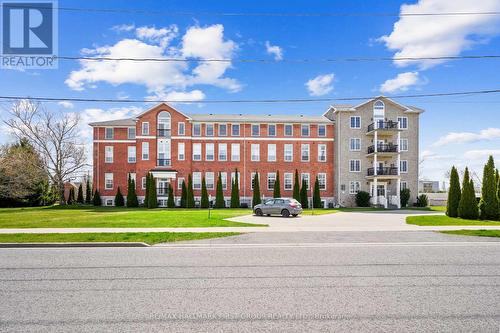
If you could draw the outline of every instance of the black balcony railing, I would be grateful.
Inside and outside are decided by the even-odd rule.
[[[157,159],[157,166],[170,166],[171,164],[171,159]]]
[[[167,196],[168,194],[168,188],[166,187],[161,187],[157,188],[157,195],[160,196]]]
[[[369,125],[368,128],[368,132],[370,132],[376,129],[385,130],[399,129],[398,128],[398,123],[399,122],[390,120],[391,121],[378,121]]]
[[[376,168],[376,169],[372,167],[373,168],[368,168],[367,173],[368,176],[383,175],[398,175],[398,168],[396,167],[380,167]],[[375,173],[376,170],[376,174]]]
[[[382,153],[397,153],[398,151],[398,145],[396,145],[391,143],[385,144],[386,143],[382,144],[378,144],[377,147],[377,152]],[[368,152],[368,154],[374,153],[375,151],[375,146],[373,145],[371,146],[369,146],[367,150]]]
[[[159,128],[157,130],[157,137],[170,137],[171,135],[171,129],[167,129]]]

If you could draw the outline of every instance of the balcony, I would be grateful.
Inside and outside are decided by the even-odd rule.
[[[170,138],[171,136],[171,129],[159,128],[157,130],[157,137],[166,138]]]
[[[388,120],[390,121],[378,121],[368,125],[367,132],[367,133],[371,133],[375,131],[375,130],[386,131],[395,131],[399,130],[398,122],[396,121]]]
[[[376,146],[377,148],[377,153],[398,153],[398,145],[392,144],[393,143],[389,143],[387,144],[379,144]],[[368,154],[372,154],[375,153],[375,149],[375,145],[373,145],[368,147],[367,152]]]
[[[376,170],[372,167],[367,169],[367,176],[371,176],[369,177],[376,176],[398,176],[398,168],[396,167],[382,167],[376,168]],[[375,172],[375,170],[376,171],[376,175]]]
[[[157,159],[157,166],[171,166],[171,159]]]

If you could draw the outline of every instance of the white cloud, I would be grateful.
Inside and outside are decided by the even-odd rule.
[[[133,24],[122,24],[120,25],[116,25],[112,27],[111,26],[111,31],[112,30],[118,33],[123,32],[129,32],[134,30],[135,29],[135,25]]]
[[[308,90],[310,95],[315,96],[319,96],[327,94],[333,90],[334,73],[320,75],[306,82],[306,86]]]
[[[451,132],[444,136],[438,139],[433,145],[436,146],[441,146],[454,143],[455,144],[459,144],[476,142],[481,141],[490,141],[496,139],[500,139],[500,128],[488,128],[484,129],[477,133],[469,132]]]
[[[271,45],[269,41],[266,41],[265,44],[267,53],[274,56],[274,59],[277,61],[281,61],[283,58],[283,49],[280,47],[276,45]]]
[[[499,32],[499,17],[495,15],[466,15],[456,16],[402,16],[394,25],[393,30],[390,34],[378,38],[385,44],[388,49],[396,51],[393,57],[423,57],[454,56],[458,55],[463,51],[470,48],[475,44],[484,42]],[[464,0],[420,0],[415,4],[403,4],[400,9],[400,14],[423,13],[458,12],[487,12],[500,10],[500,0],[482,0],[478,1]],[[396,66],[406,66],[410,64],[418,64],[422,69],[429,68],[445,61],[446,60],[423,60],[419,61],[395,61]]]
[[[163,92],[158,92],[152,96],[148,96],[147,99],[152,101],[156,100],[177,101],[201,101],[205,98],[205,94],[200,90],[194,90],[187,92],[183,91],[181,92],[177,91]]]
[[[491,150],[486,149],[482,150],[471,150],[464,153],[464,158],[471,160],[480,160],[484,163],[486,163],[487,158],[491,155],[496,159],[500,159],[500,150]]]
[[[145,86],[150,94],[165,94],[174,91],[179,92],[184,90],[188,87],[200,84],[216,86],[232,91],[237,91],[241,89],[241,85],[237,80],[223,76],[231,66],[231,62],[221,63],[207,63],[201,62],[192,69],[186,62],[143,62],[121,61],[95,61],[81,60],[79,69],[71,72],[65,82],[72,90],[82,90],[90,88],[100,81],[116,86],[124,84],[135,84]],[[85,54],[99,57],[122,58],[179,58],[183,57],[194,58],[223,58],[232,59],[238,46],[233,41],[224,39],[222,24],[205,27],[192,27],[183,35],[181,47],[171,46],[172,41],[178,36],[178,28],[174,25],[165,28],[140,27],[135,30],[136,38],[125,38],[112,45],[82,50]],[[196,94],[199,99],[201,94]]]
[[[59,101],[61,102],[56,103],[60,106],[67,109],[71,109],[74,108],[74,104],[68,101]]]
[[[420,80],[418,72],[407,72],[398,74],[395,78],[386,80],[380,87],[380,91],[383,93],[391,93],[399,91],[407,91],[410,87],[424,84],[424,80]]]

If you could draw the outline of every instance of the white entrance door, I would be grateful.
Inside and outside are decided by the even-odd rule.
[[[157,192],[158,196],[167,196],[168,194],[168,186],[170,182],[170,180],[168,179],[158,179],[157,184]]]

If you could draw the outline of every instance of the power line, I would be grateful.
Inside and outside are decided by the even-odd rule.
[[[300,99],[252,99],[230,100],[201,100],[197,101],[189,100],[157,100],[135,99],[118,99],[104,98],[100,99],[90,98],[85,98],[67,97],[69,98],[55,97],[25,96],[0,96],[0,100],[13,100],[11,101],[29,99],[37,101],[53,102],[58,101],[83,102],[121,103],[174,103],[185,104],[200,103],[213,104],[236,103],[299,103],[322,102],[345,101],[367,100],[377,98],[378,96],[353,97],[337,98],[320,98],[314,99],[310,98]],[[500,93],[500,89],[491,89],[489,90],[463,91],[459,92],[436,93],[426,94],[413,94],[387,96],[385,97],[395,99],[402,98],[411,98],[434,97],[473,95],[480,95],[496,93]]]
[[[221,59],[211,58],[207,59],[185,58],[139,58],[117,57],[97,57],[75,56],[55,56],[54,59],[65,60],[103,61],[120,61],[143,62],[231,62],[254,63],[278,63],[282,62],[297,63],[333,62],[340,62],[389,61],[410,61],[433,60],[448,60],[471,59],[496,59],[500,58],[500,55],[467,55],[465,56],[441,56],[419,57],[357,57],[335,58],[320,58],[316,59],[312,58],[294,59],[284,59],[280,60],[268,59]]]

